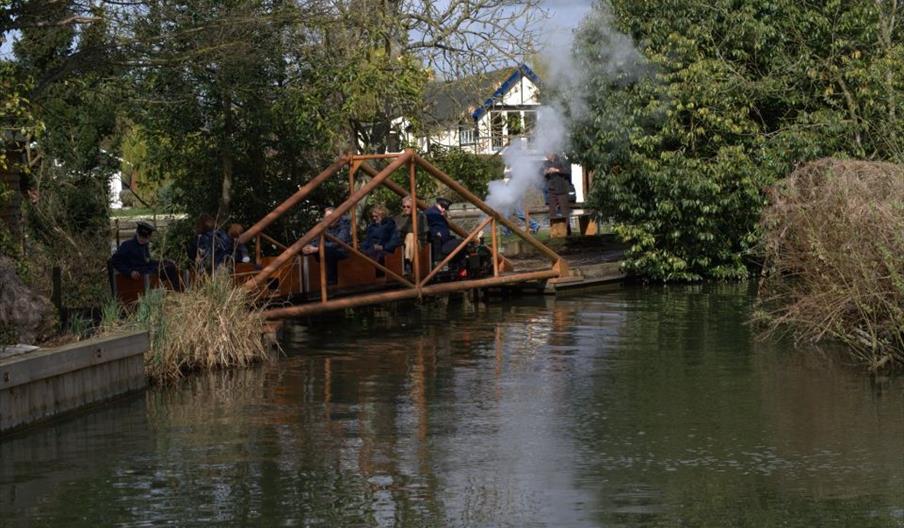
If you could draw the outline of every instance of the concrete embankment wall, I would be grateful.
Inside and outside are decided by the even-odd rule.
[[[142,389],[148,384],[144,368],[144,354],[149,344],[147,332],[143,331],[89,340],[51,349],[45,349],[0,360],[0,434],[21,426],[48,418],[77,408],[99,402],[133,391]]]

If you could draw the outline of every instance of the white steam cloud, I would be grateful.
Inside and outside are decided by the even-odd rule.
[[[547,68],[543,101],[529,142],[515,141],[505,150],[503,155],[508,171],[508,181],[498,180],[489,183],[487,203],[507,216],[524,201],[525,194],[532,188],[542,189],[545,183],[541,170],[546,153],[566,151],[570,141],[569,132],[573,124],[589,117],[588,97],[592,79],[601,77],[612,82],[631,82],[643,75],[646,69],[645,60],[630,37],[614,28],[612,15],[605,4],[601,3],[591,10],[579,29],[556,28],[552,26],[542,47],[541,59]],[[579,60],[575,52],[575,36],[581,38],[582,50]]]

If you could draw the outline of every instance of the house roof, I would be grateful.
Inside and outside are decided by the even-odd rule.
[[[468,114],[472,120],[477,120],[491,107],[517,82],[523,77],[527,77],[539,85],[540,79],[525,63],[515,67],[509,67],[486,73],[451,81],[441,81],[428,84],[425,95],[426,107],[425,112],[428,123],[443,125],[460,121]],[[492,93],[482,104],[477,103],[483,95]]]
[[[471,114],[473,119],[476,121],[494,105],[497,100],[501,99],[508,90],[523,77],[527,77],[536,84],[540,85],[540,79],[527,65],[522,63],[516,68],[487,100]]]

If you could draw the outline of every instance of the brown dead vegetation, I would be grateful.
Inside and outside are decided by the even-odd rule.
[[[904,167],[888,163],[823,159],[802,166],[771,191],[771,203],[762,217],[764,264],[757,319],[765,324],[766,332],[789,331],[798,341],[815,342],[834,337],[849,346],[853,359],[873,371],[904,368]]]

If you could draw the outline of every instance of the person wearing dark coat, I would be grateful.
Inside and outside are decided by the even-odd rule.
[[[391,218],[387,218],[387,209],[381,205],[377,205],[372,209],[371,214],[372,222],[367,226],[364,239],[362,243],[362,248],[363,252],[376,261],[383,263],[386,255],[391,253],[400,245],[396,235],[396,227],[395,223]]]
[[[195,231],[195,236],[188,246],[188,257],[202,271],[208,271],[217,268],[228,260],[232,253],[232,243],[228,235],[221,230],[216,228],[215,218],[207,214],[201,214],[196,222]]]
[[[568,234],[571,232],[569,219],[570,215],[570,207],[569,194],[571,187],[571,178],[570,165],[556,153],[548,153],[544,168],[544,177],[546,181],[546,194],[550,220],[565,218]]]
[[[151,258],[149,246],[151,237],[156,229],[153,225],[139,220],[136,227],[136,232],[134,237],[121,243],[109,261],[117,272],[134,280],[141,280],[143,276],[155,274],[160,278],[167,278],[175,289],[180,289],[181,283],[174,263],[168,261],[160,262]]]
[[[432,246],[432,261],[437,262],[453,251],[459,243],[459,240],[451,234],[449,223],[447,217],[450,204],[449,200],[442,198],[437,198],[435,205],[425,210],[425,214],[429,228],[429,234]],[[459,258],[464,257],[460,253]],[[453,262],[458,261],[458,257]]]
[[[348,256],[344,248],[333,240],[325,238],[324,250],[327,270],[327,279],[328,285],[334,285],[338,283],[338,261],[347,258]],[[331,235],[347,244],[351,244],[351,224],[350,219],[344,215],[326,229],[325,233]],[[319,260],[319,247],[320,237],[317,237],[310,243],[302,248],[303,255],[314,255],[314,258]],[[335,207],[326,207],[324,210],[324,219],[330,217],[335,211]]]
[[[430,239],[435,241],[437,239],[445,241],[451,238],[451,235],[447,218],[447,212],[450,205],[449,200],[442,198],[438,198],[433,206],[427,208],[424,212],[428,224]]]

